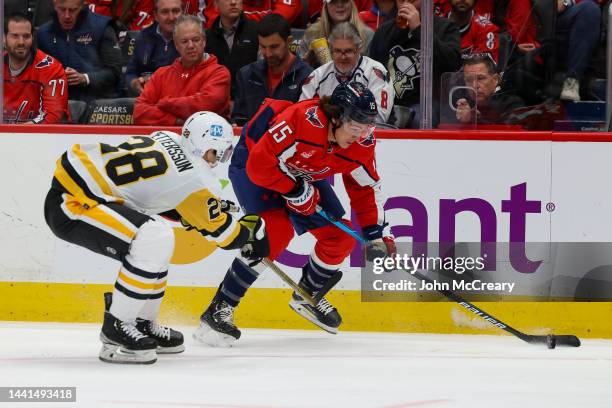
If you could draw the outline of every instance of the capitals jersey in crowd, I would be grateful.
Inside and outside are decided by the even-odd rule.
[[[302,4],[300,0],[243,0],[243,9],[245,17],[255,21],[259,21],[268,14],[278,14],[285,18],[291,24],[302,14]],[[219,12],[215,5],[214,0],[201,0],[201,15],[205,20],[205,24],[206,28],[210,28],[213,22],[218,17]]]
[[[477,15],[473,12],[472,20],[466,26],[460,27],[462,57],[466,58],[473,54],[489,54],[497,64],[498,62],[499,40],[499,28],[484,16]]]
[[[106,207],[97,204],[117,203],[149,215],[176,210],[184,220],[197,229],[211,233],[208,238],[221,247],[229,246],[240,233],[240,226],[234,218],[221,211],[218,196],[220,183],[203,160],[193,157],[178,144],[180,136],[171,132],[156,132],[147,137],[133,137],[121,145],[94,144],[74,145],[58,159],[53,181],[54,187],[67,193],[62,209],[68,217],[73,218],[81,214],[84,207],[94,217],[91,209],[98,207],[102,213]],[[114,218],[113,225],[121,221]],[[104,217],[97,216],[98,221]]]
[[[318,99],[302,101],[296,104],[286,101],[266,99],[258,112],[247,126],[245,139],[249,154],[246,166],[248,177],[254,183],[262,187],[285,194],[293,189],[298,177],[311,181],[322,180],[335,174],[342,174],[345,187],[350,199],[351,207],[356,212],[360,225],[382,225],[384,221],[383,199],[380,178],[376,170],[375,153],[376,140],[373,135],[360,142],[356,142],[344,149],[329,141],[331,131],[326,117],[319,107]],[[235,157],[231,163],[237,162]]]
[[[7,54],[4,58],[4,123],[21,123],[31,121],[35,123],[57,123],[67,116],[68,84],[63,66],[59,61],[39,50],[35,50],[32,55],[31,60],[22,72],[16,76],[12,76],[9,67]]]
[[[95,13],[111,17],[124,23],[129,30],[140,30],[149,26],[154,22],[153,14],[154,4],[154,0],[134,0],[130,2],[129,0],[87,0],[86,2],[91,11]],[[124,10],[126,4],[130,5],[128,9]]]
[[[382,64],[366,56],[362,56],[354,70],[348,75],[344,75],[336,70],[335,66],[333,61],[325,64],[315,70],[306,79],[303,84],[300,100],[311,99],[315,97],[320,97],[332,94],[333,91],[340,82],[357,82],[361,83],[372,92],[376,100],[378,107],[378,112],[377,121],[381,123],[386,123],[389,117],[393,107],[395,94],[390,78],[386,69]]]

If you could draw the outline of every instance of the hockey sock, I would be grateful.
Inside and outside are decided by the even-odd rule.
[[[155,284],[154,283],[154,288],[150,295],[150,298],[146,302],[140,312],[138,317],[143,319],[153,321],[157,320],[157,319],[162,301],[165,294],[165,290],[167,279],[167,272],[160,274]]]
[[[326,265],[327,268],[323,266],[319,263],[314,260],[311,255],[307,264],[303,268],[303,276],[309,286],[315,290],[319,290],[338,270],[338,268],[328,269],[330,265]]]
[[[145,313],[146,317],[156,317],[157,312],[165,291],[169,263],[174,247],[174,235],[171,227],[163,222],[151,220],[142,225],[131,243],[129,252],[123,260],[115,285],[110,313],[115,317],[124,321],[135,321],[137,317],[144,317],[141,313],[149,301],[153,302]]]
[[[241,260],[241,256],[237,256],[226,274],[217,294],[217,296],[224,300],[233,307],[237,307],[245,293],[258,277],[262,267],[261,263],[253,267],[249,267],[246,260]]]

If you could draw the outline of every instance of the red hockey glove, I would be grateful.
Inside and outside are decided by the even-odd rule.
[[[316,212],[316,208],[320,200],[320,195],[318,189],[304,179],[298,179],[294,188],[287,194],[283,195],[288,209],[298,214],[308,216]]]

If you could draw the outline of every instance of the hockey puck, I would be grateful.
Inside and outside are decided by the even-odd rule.
[[[556,339],[554,335],[548,334],[550,335],[547,335],[546,341],[548,349],[554,349],[556,346]]]

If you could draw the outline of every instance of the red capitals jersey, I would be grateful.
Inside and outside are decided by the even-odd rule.
[[[243,0],[243,9],[245,17],[255,21],[259,21],[267,15],[272,13],[281,15],[291,24],[302,14],[302,7],[301,0]],[[204,16],[206,28],[210,28],[214,20],[218,17],[219,13],[214,3],[214,0],[202,0],[200,4],[204,1],[200,17]]]
[[[67,117],[68,85],[63,66],[59,61],[41,51],[37,50],[32,61],[19,75],[13,77],[10,72],[7,55],[5,53],[4,72],[4,123],[21,123],[31,121],[35,123],[56,123]]]
[[[249,153],[246,165],[247,174],[252,182],[262,187],[285,194],[294,188],[297,178],[303,178],[310,181],[318,181],[336,174],[342,174],[345,187],[350,199],[352,209],[356,211],[361,226],[382,225],[384,221],[383,200],[380,179],[376,169],[375,154],[376,139],[372,136],[361,142],[356,142],[344,149],[328,141],[330,129],[328,120],[320,108],[318,98],[296,103],[266,99],[258,112],[247,126],[246,143]],[[266,130],[262,135],[256,130],[272,115]]]
[[[460,28],[462,57],[466,59],[469,55],[486,53],[490,55],[496,63],[498,62],[499,40],[499,28],[485,17],[474,14],[469,24]]]
[[[496,4],[494,0],[478,0],[475,5],[474,9],[475,13],[499,24],[505,30],[511,35],[512,39],[516,44],[531,43],[539,47],[539,43],[537,40],[536,26],[532,16],[532,5],[530,0],[506,0],[505,15],[496,16]],[[444,17],[452,10],[448,0],[434,0],[434,13],[439,16]]]
[[[87,0],[86,2],[90,10],[95,13],[111,17],[122,22],[127,26],[129,30],[140,30],[149,26],[154,22],[153,14],[154,4],[154,0],[134,0],[130,8],[124,11],[124,0]]]

